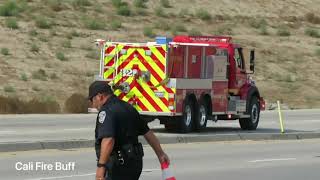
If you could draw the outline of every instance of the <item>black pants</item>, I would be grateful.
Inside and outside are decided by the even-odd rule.
[[[127,161],[124,165],[119,165],[113,164],[110,168],[107,173],[106,180],[138,180],[141,174],[143,165],[143,161],[142,158],[138,160],[131,160]]]

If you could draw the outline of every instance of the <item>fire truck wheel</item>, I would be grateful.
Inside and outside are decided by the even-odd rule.
[[[184,107],[183,114],[181,118],[179,120],[179,132],[183,133],[187,133],[192,131],[193,129],[193,125],[195,114],[194,105],[192,101],[188,100],[186,100]]]
[[[202,99],[203,100],[200,100],[198,108],[197,115],[195,121],[195,129],[196,131],[200,131],[204,129],[205,128],[206,128],[208,116],[208,107],[206,102]]]
[[[243,130],[255,130],[257,127],[259,122],[260,110],[260,105],[257,97],[255,96],[254,95],[251,99],[249,108],[248,109],[247,113],[250,114],[250,118],[243,118],[239,119],[239,121],[240,125]]]

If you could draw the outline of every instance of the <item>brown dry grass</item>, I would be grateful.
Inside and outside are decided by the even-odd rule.
[[[66,112],[71,113],[86,113],[88,110],[88,100],[85,96],[81,94],[75,93],[76,94],[72,94],[66,101],[65,104],[65,108]]]
[[[217,33],[221,34],[232,34],[235,40],[247,47],[257,49],[257,67],[255,78],[263,96],[270,102],[281,99],[292,108],[311,108],[320,107],[320,90],[319,72],[320,66],[320,60],[315,51],[318,47],[319,39],[305,35],[305,29],[309,27],[320,29],[318,12],[320,5],[317,0],[302,1],[298,0],[270,0],[266,1],[260,0],[245,0],[239,1],[227,0],[223,1],[217,0],[180,0],[170,1],[170,8],[162,8],[167,17],[158,17],[155,13],[156,9],[161,6],[158,0],[149,0],[146,4],[143,15],[139,15],[138,10],[132,5],[132,1],[127,1],[132,14],[128,17],[117,15],[117,8],[112,5],[109,0],[92,0],[90,6],[68,3],[74,1],[60,0],[58,4],[54,1],[31,0],[27,2],[27,6],[20,6],[24,8],[15,17],[19,24],[19,29],[11,29],[6,26],[5,21],[7,17],[0,16],[0,48],[7,48],[10,53],[6,56],[0,53],[0,95],[7,97],[18,97],[22,100],[28,102],[35,98],[40,99],[44,96],[51,95],[63,107],[61,111],[65,113],[64,103],[73,93],[87,94],[88,85],[93,81],[93,76],[88,76],[88,72],[98,72],[99,61],[92,51],[97,50],[93,43],[94,39],[101,38],[122,41],[148,41],[153,39],[143,35],[144,27],[153,27],[152,32],[158,35],[172,36],[173,25],[181,24],[186,28],[185,32],[179,32],[179,34],[188,34],[196,32],[205,35]],[[106,24],[103,30],[90,30],[87,26],[87,20],[94,18],[99,20],[98,25],[102,19]],[[28,81],[23,81],[19,75],[24,74],[31,78],[33,73],[40,69],[44,70],[48,76],[45,80],[28,78]],[[43,16],[51,25],[46,29],[36,27],[37,22],[35,17]],[[209,12],[212,18],[208,20],[202,20],[195,15],[200,8]],[[277,31],[283,26],[287,27],[291,35],[287,37],[277,37]],[[256,28],[251,23],[256,20],[264,20],[266,25]],[[69,61],[61,61],[56,58],[57,52],[63,52]],[[116,19],[121,23],[121,28],[112,27],[110,22]],[[16,92],[6,92],[3,88],[9,85],[13,86]],[[156,28],[157,22],[165,22],[167,28]],[[30,51],[34,45],[38,47],[38,51]],[[261,32],[265,27],[268,31],[267,35]],[[56,74],[56,78],[50,78],[51,74]],[[6,1],[0,1],[1,7]],[[67,45],[61,44],[68,41]],[[36,92],[33,88],[38,87]]]

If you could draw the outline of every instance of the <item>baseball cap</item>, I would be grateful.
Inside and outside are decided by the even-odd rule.
[[[109,86],[107,82],[103,81],[96,81],[92,83],[89,87],[89,92],[88,99],[90,100],[99,93],[113,94],[113,92],[110,86]]]

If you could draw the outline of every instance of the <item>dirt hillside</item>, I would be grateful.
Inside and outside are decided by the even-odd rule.
[[[86,94],[88,86],[98,72],[98,50],[92,42],[99,38],[120,41],[136,41],[141,42],[153,40],[155,35],[170,36],[177,34],[204,35],[231,35],[235,41],[247,47],[256,49],[256,73],[254,78],[262,94],[270,105],[279,99],[290,108],[320,108],[320,18],[319,14],[320,0],[221,0],[135,0],[131,1],[105,0],[26,0],[9,1],[2,0],[0,4],[0,95],[8,97],[18,97],[25,100],[29,100],[35,98],[57,100],[63,108],[66,99],[74,93]]]

